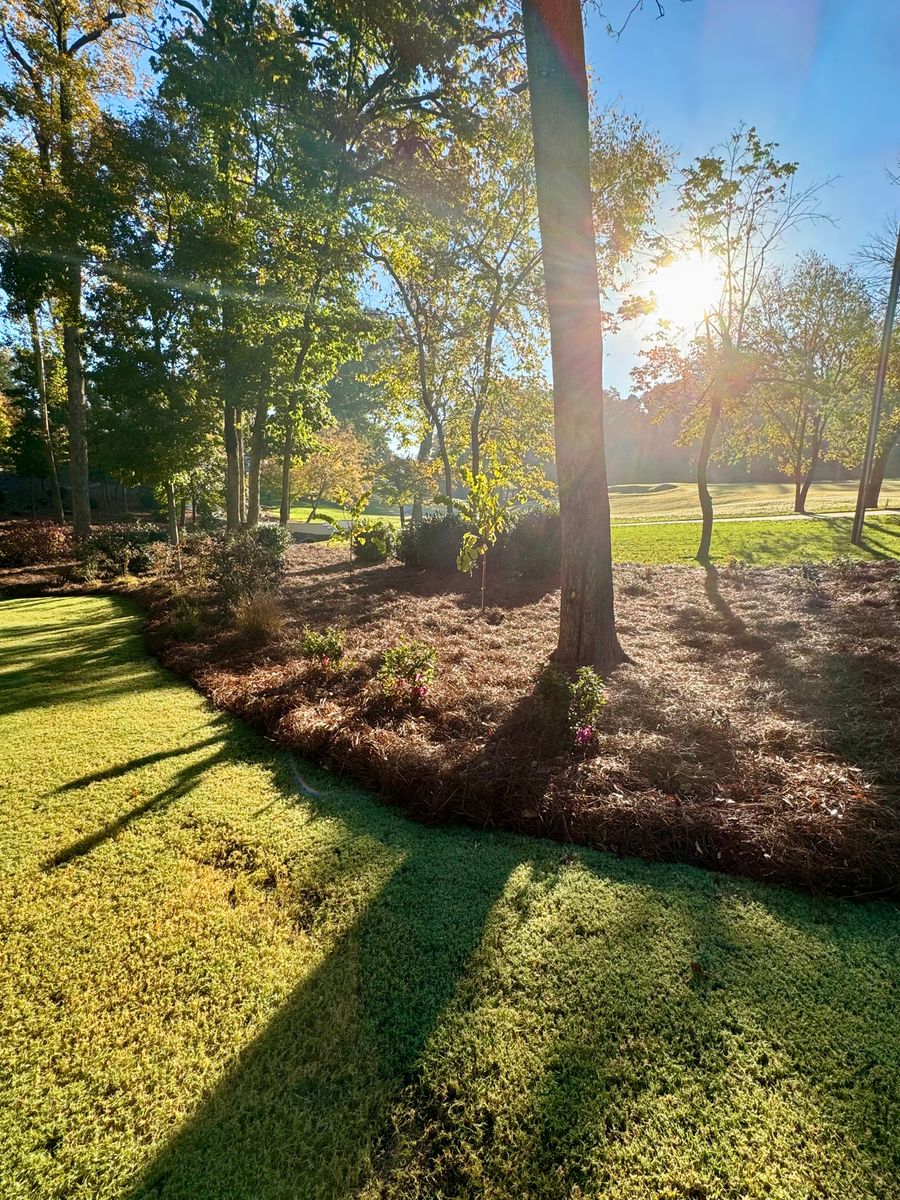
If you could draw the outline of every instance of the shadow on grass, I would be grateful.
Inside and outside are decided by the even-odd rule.
[[[290,997],[263,1032],[240,1056],[191,1120],[164,1147],[129,1194],[130,1200],[284,1200],[334,1200],[351,1195],[371,1169],[372,1157],[399,1091],[413,1078],[418,1060],[481,937],[485,920],[504,885],[513,861],[509,854],[485,853],[473,836],[455,832],[432,835],[362,799],[348,808],[325,799],[312,806],[325,819],[339,815],[376,860],[388,851],[396,865],[355,922],[329,947],[324,962]],[[337,879],[350,888],[360,867],[358,840],[352,864],[343,869],[341,845],[333,845]]]

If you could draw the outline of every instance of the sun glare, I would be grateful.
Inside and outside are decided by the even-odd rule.
[[[694,252],[661,268],[648,279],[647,286],[656,301],[655,315],[673,325],[693,331],[718,302],[721,291],[721,275],[714,261]]]

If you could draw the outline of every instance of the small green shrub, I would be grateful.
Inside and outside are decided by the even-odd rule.
[[[198,601],[186,596],[178,596],[174,601],[167,615],[165,623],[165,629],[169,636],[177,640],[193,640],[201,633],[205,622],[203,608]]]
[[[601,709],[606,701],[605,686],[599,674],[591,667],[579,667],[573,676],[551,664],[543,670],[537,684],[538,706],[543,728],[554,743],[578,748],[588,746],[594,739]]]
[[[262,642],[274,640],[282,633],[284,625],[284,614],[277,596],[270,591],[260,590],[240,597],[234,607],[234,630],[239,637],[247,641]]]
[[[559,510],[554,507],[530,509],[518,515],[502,536],[502,561],[504,569],[522,577],[542,580],[559,572],[561,561],[561,538]]]
[[[97,527],[90,536],[77,543],[76,551],[79,562],[78,575],[87,582],[112,579],[122,575],[147,575],[167,558],[166,532],[159,527],[136,522],[130,523],[121,522]]]
[[[424,517],[419,523],[409,525],[401,532],[396,549],[397,557],[407,566],[421,570],[443,572],[451,572],[457,570],[457,560],[462,547],[465,525],[457,515],[449,515]]]
[[[402,700],[418,701],[424,699],[434,678],[437,658],[436,649],[424,642],[400,643],[386,652],[378,676],[385,693]]]
[[[396,540],[394,528],[387,522],[379,520],[369,520],[363,519],[356,522],[353,532],[352,552],[355,559],[364,564],[374,564],[384,562],[394,553]]]
[[[303,631],[301,643],[301,651],[304,657],[319,660],[324,667],[332,667],[337,665],[343,657],[344,651],[344,633],[337,628],[331,627],[321,632],[314,630],[307,626]]]
[[[23,520],[9,523],[0,528],[0,567],[17,568],[56,562],[68,556],[71,551],[71,539],[69,530],[53,522],[44,520]]]
[[[221,600],[229,607],[234,607],[240,600],[258,593],[276,591],[283,575],[285,555],[291,540],[290,533],[282,526],[272,525],[251,529],[226,532],[215,539],[210,583]]]

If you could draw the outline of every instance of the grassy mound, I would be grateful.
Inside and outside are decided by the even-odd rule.
[[[71,597],[8,601],[0,606],[0,794],[4,795],[0,892],[0,1196],[82,1200],[239,1200],[411,1198],[795,1199],[887,1200],[896,1196],[900,1167],[900,914],[895,906],[824,902],[683,867],[653,866],[512,836],[423,827],[320,774],[303,774],[314,795],[301,794],[291,762],[154,665],[142,652],[138,617],[118,600]]]

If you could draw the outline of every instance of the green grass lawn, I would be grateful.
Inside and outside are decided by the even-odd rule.
[[[610,489],[611,514],[614,520],[625,521],[679,519],[697,519],[701,516],[695,483],[678,483],[613,485]],[[737,483],[709,485],[717,516],[727,517],[783,515],[792,513],[794,490],[791,483]],[[808,512],[852,512],[855,508],[858,486],[857,480],[815,482],[810,489],[807,505]],[[900,480],[884,480],[880,500],[881,506],[900,506]]]
[[[900,911],[895,906],[824,902],[687,868],[655,866],[507,835],[417,826],[335,779],[308,772],[321,797],[298,796],[288,760],[246,728],[220,715],[144,656],[138,616],[121,601],[96,596],[9,600],[0,605],[0,847],[0,1197],[64,1200],[411,1200],[587,1200],[896,1200],[900,1184]]]
[[[900,516],[867,517],[863,545],[858,548],[850,544],[852,516],[838,518],[790,521],[772,520],[716,523],[713,529],[712,558],[721,564],[736,559],[758,566],[773,566],[804,562],[825,562],[842,555],[864,558],[900,558]],[[680,563],[697,565],[694,560],[700,537],[701,525],[674,521],[666,524],[628,527],[614,526],[612,532],[614,561],[653,564]]]
[[[375,501],[367,506],[365,515],[383,520],[399,528],[400,524],[399,510],[395,507],[391,507]],[[344,519],[346,515],[344,511],[338,504],[326,500],[318,504],[318,512],[320,516],[326,514],[337,519]],[[290,511],[290,520],[306,523],[312,508],[311,503],[292,507]],[[277,516],[277,508],[269,508],[268,511]],[[323,528],[327,522],[322,521]]]

